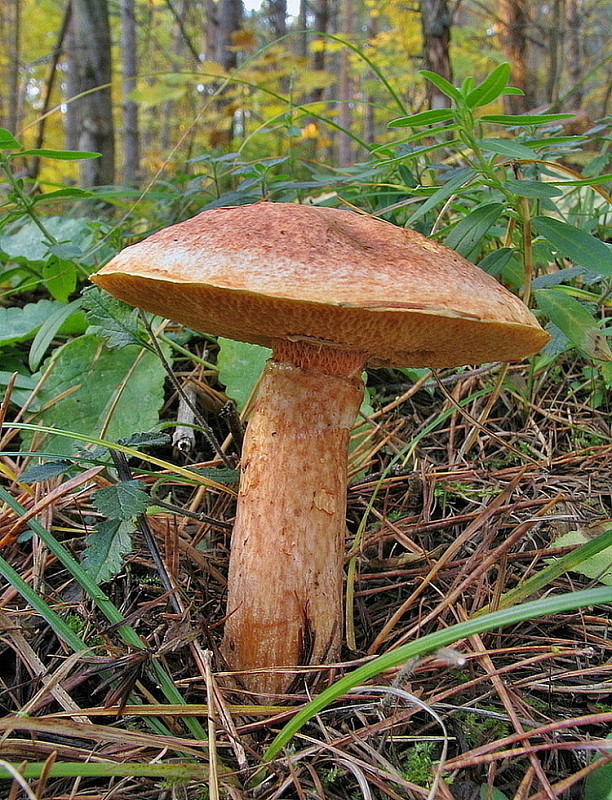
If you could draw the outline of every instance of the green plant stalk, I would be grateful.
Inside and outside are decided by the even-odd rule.
[[[284,726],[263,755],[263,761],[268,762],[275,758],[296,733],[314,716],[319,713],[335,700],[350,690],[373,678],[382,672],[415,657],[419,657],[455,643],[468,637],[540,617],[575,610],[592,605],[612,603],[612,587],[603,587],[544,598],[473,618],[427,635],[382,655],[349,673],[324,691],[301,710]]]
[[[146,649],[146,645],[134,629],[125,623],[121,613],[108,597],[83,569],[67,550],[37,521],[33,519],[27,521],[30,529],[46,545],[49,550],[71,574],[106,618],[111,625],[116,626],[117,632],[126,644],[141,650]],[[163,693],[170,703],[182,703],[183,699],[171,678],[157,659],[151,658],[151,665]],[[19,515],[25,515],[26,511],[7,490],[0,486],[0,499]],[[195,738],[205,740],[207,735],[197,719],[185,718],[185,724]]]

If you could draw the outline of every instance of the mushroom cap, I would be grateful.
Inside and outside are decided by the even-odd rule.
[[[170,226],[123,250],[91,278],[96,284],[128,303],[201,331],[271,347],[281,339],[361,352],[372,366],[446,367],[499,360],[516,361],[539,350],[550,338],[524,304],[493,278],[451,250],[415,232],[353,211],[287,203],[265,203],[207,210],[189,220]]]

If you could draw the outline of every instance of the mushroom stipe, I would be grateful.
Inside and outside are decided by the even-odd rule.
[[[363,395],[361,372],[365,366],[446,367],[500,360],[515,361],[537,352],[550,338],[524,304],[485,273],[454,252],[414,232],[362,214],[323,207],[264,202],[248,206],[212,209],[165,229],[122,251],[92,278],[95,283],[126,302],[201,331],[272,347],[273,355],[264,372],[246,434],[241,463],[241,480],[230,554],[227,615],[222,651],[231,669],[241,672],[241,684],[258,694],[277,694],[289,690],[296,667],[334,662],[339,657],[342,640],[342,597],[348,439]]]

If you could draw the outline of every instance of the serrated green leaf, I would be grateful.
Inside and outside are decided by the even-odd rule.
[[[40,464],[36,464],[29,467],[20,475],[19,480],[25,483],[34,483],[43,481],[64,474],[73,466],[73,461],[66,459],[54,461],[50,461]]]
[[[484,81],[467,95],[466,100],[467,105],[471,108],[481,107],[492,102],[500,96],[505,88],[510,74],[510,63],[502,63],[496,67]]]
[[[149,498],[144,482],[137,480],[118,481],[111,486],[96,490],[92,496],[92,503],[100,513],[107,517],[127,521],[145,512],[149,502]]]
[[[545,197],[550,198],[564,194],[561,189],[551,184],[539,181],[527,180],[518,180],[511,178],[507,178],[505,182],[506,187],[518,196],[530,198],[541,198]]]
[[[41,149],[29,149],[21,152],[20,156],[31,156],[42,157],[57,160],[73,161],[78,160],[83,160],[102,157],[100,153],[94,152],[61,150]]]
[[[240,479],[240,470],[218,468],[196,467],[190,467],[191,471],[208,479],[224,485],[235,485],[239,483]]]
[[[271,350],[257,345],[240,342],[224,338],[218,338],[219,350],[217,357],[217,364],[219,371],[219,380],[226,388],[226,393],[235,403],[239,411],[243,410],[263,370],[265,364],[272,354]]]
[[[419,113],[406,117],[399,118],[390,122],[388,127],[415,127],[423,125],[428,125],[450,120],[454,118],[454,111],[451,109],[435,109],[428,111]]]
[[[102,339],[92,335],[84,335],[70,341],[56,350],[46,372],[46,377],[38,396],[44,410],[36,418],[37,423],[115,441],[136,431],[154,429],[159,423],[159,412],[164,400],[165,371],[156,355],[133,346],[112,351],[105,347]],[[72,440],[61,436],[50,436],[44,442],[45,451],[62,456],[71,456],[76,446]],[[33,443],[33,434],[24,434],[24,442]],[[165,348],[166,359],[170,359],[170,352]],[[36,438],[37,445],[40,449],[40,438]]]
[[[0,250],[12,259],[16,259],[30,262],[45,262],[49,258],[51,246],[56,243],[69,242],[79,242],[84,251],[93,241],[92,227],[87,220],[75,217],[45,217],[44,222],[44,228],[55,241],[49,240],[32,220],[21,220],[18,229],[15,225],[10,232],[4,230],[0,246]]]
[[[532,223],[540,235],[550,242],[560,255],[571,259],[576,263],[598,274],[612,275],[612,250],[603,242],[583,230],[556,219],[544,216],[537,216],[532,219]]]
[[[86,537],[86,545],[82,560],[82,566],[90,578],[98,585],[109,580],[122,569],[125,556],[132,548],[131,537],[134,528],[133,523],[116,519],[110,519],[100,523],[95,531]]]
[[[86,289],[82,294],[83,304],[90,327],[90,332],[100,336],[105,339],[109,348],[114,349],[120,349],[130,345],[137,345],[151,349],[146,340],[146,336],[139,325],[139,310],[111,296],[97,287],[93,286]]]
[[[553,289],[540,289],[533,293],[542,311],[563,332],[570,342],[593,358],[602,361],[612,361],[612,353],[603,333],[598,326],[594,317],[579,301],[561,291]]]
[[[437,87],[443,94],[456,101],[460,101],[463,99],[460,91],[447,80],[437,73],[427,70],[422,70],[418,72]]]
[[[449,247],[455,250],[468,259],[480,248],[483,238],[487,232],[502,214],[505,206],[501,203],[489,203],[475,209],[462,219],[450,232],[445,243]]]
[[[7,129],[0,128],[0,149],[20,149],[21,145]]]
[[[53,339],[64,323],[70,316],[78,310],[81,304],[81,299],[77,299],[67,304],[63,304],[50,313],[42,324],[35,337],[30,348],[29,355],[29,367],[33,372],[37,369]]]
[[[157,432],[153,431],[154,432],[141,432],[135,433],[126,438],[119,439],[117,443],[128,447],[139,448],[149,446],[165,446],[171,443],[171,437],[167,434]]]
[[[529,115],[507,115],[502,114],[498,115],[485,115],[479,118],[479,121],[512,126],[530,126],[547,124],[565,119],[571,118],[576,115],[570,114],[545,114],[541,115],[537,114]]]
[[[510,158],[527,159],[533,159],[534,155],[531,149],[523,145],[510,140],[498,138],[485,138],[477,140],[478,145],[484,150],[506,156]]]

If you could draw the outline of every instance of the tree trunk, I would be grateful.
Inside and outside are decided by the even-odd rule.
[[[350,50],[344,46],[340,53],[340,69],[338,90],[339,96],[339,107],[338,120],[341,127],[346,131],[350,131],[352,124],[353,83],[350,70]],[[353,0],[343,0],[342,9],[342,37],[350,41],[353,33],[354,11]],[[338,164],[343,165],[349,165],[352,161],[351,138],[345,133],[341,131],[338,142]]]
[[[582,18],[579,0],[567,0],[566,14],[568,33],[568,55],[567,60],[569,84],[572,91],[572,102],[575,109],[581,108],[584,97],[584,89],[579,87],[584,63],[584,48],[582,26]]]
[[[21,25],[21,0],[5,0],[5,9],[7,52],[7,70],[8,106],[4,116],[5,120],[4,124],[13,134],[17,133],[20,126],[21,116],[21,100],[19,80],[20,71]]]
[[[550,13],[551,18],[549,28],[548,46],[549,60],[549,64],[547,84],[547,93],[546,102],[552,104],[556,102],[560,93],[561,73],[564,39],[564,0],[554,0]]]
[[[136,87],[137,60],[135,5],[134,0],[121,0],[121,27],[122,77],[123,135],[123,151],[122,180],[128,185],[136,185],[139,179],[140,167],[140,147],[137,103],[129,97],[131,93]]]
[[[266,7],[266,16],[268,23],[272,40],[276,40],[287,34],[287,0],[268,0]]]
[[[453,78],[450,57],[451,17],[448,6],[447,0],[421,0],[420,4],[424,62],[425,69],[435,73],[452,83]],[[438,109],[450,106],[450,99],[428,81],[426,86],[428,104],[431,109]]]
[[[329,32],[330,20],[330,11],[329,0],[316,0],[314,7],[314,15],[313,28],[315,32],[324,34]],[[325,70],[326,64],[326,56],[325,39],[319,39],[320,47],[313,53],[312,64],[313,69],[319,71]],[[313,90],[310,100],[317,103],[323,99],[324,88],[317,88]]]
[[[82,186],[104,185],[114,182],[114,133],[110,84],[111,80],[111,44],[107,0],[72,0],[74,45],[73,53],[75,73],[75,88],[80,96],[74,100],[77,117],[78,145],[81,150],[101,153],[101,158],[81,161],[80,182]]]
[[[534,94],[528,80],[527,53],[528,0],[500,0],[499,8],[500,30],[500,41],[504,55],[511,65],[511,72],[510,79],[513,86],[523,91],[524,95],[508,95],[504,97],[505,109],[507,113],[516,114],[524,113],[534,107]]]

